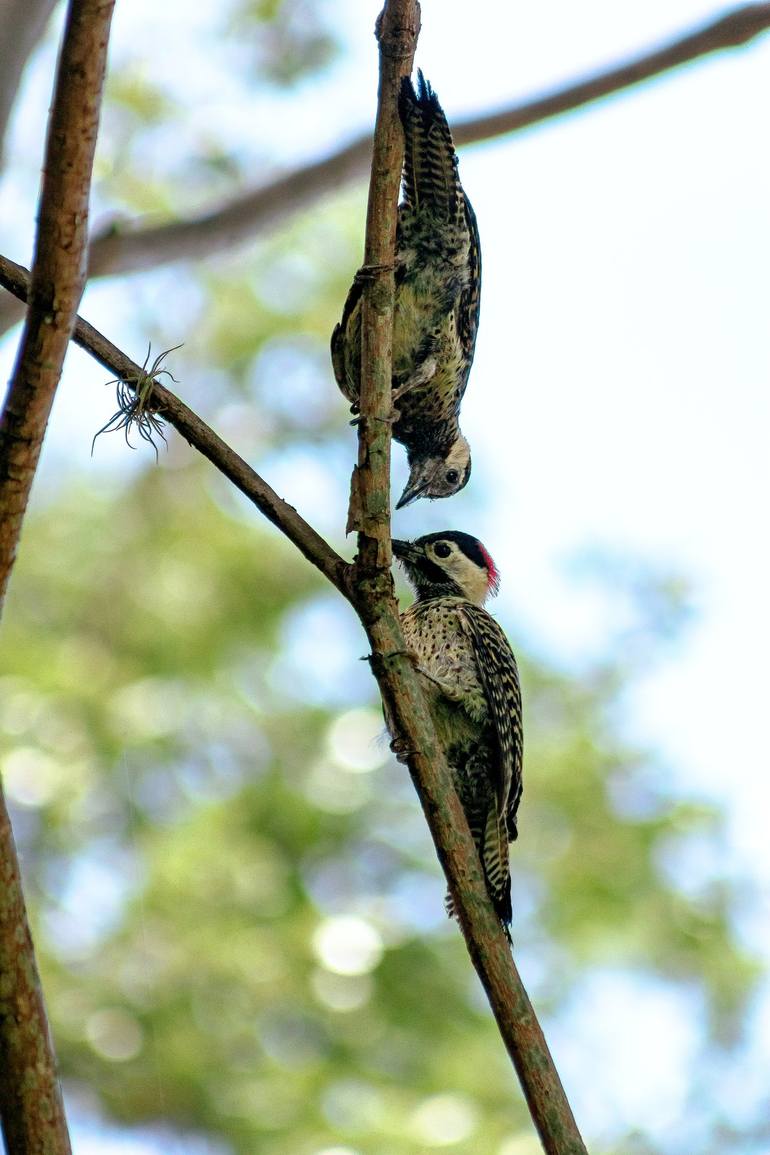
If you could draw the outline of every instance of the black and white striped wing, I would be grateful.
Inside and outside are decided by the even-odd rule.
[[[469,245],[468,262],[468,282],[460,297],[457,315],[457,329],[466,370],[460,379],[456,403],[458,412],[466,387],[473,361],[480,316],[482,267],[481,262],[481,249],[476,216],[467,196],[462,192]]]
[[[341,320],[335,327],[331,338],[331,356],[334,375],[341,392],[351,404],[353,412],[358,412],[360,384],[361,309],[363,290],[363,280],[356,276],[351,286],[346,299]]]
[[[515,818],[522,790],[523,737],[522,704],[517,664],[509,643],[502,629],[486,610],[471,603],[464,603],[460,611],[460,620],[472,644],[478,672],[492,716],[499,750],[499,778],[496,784],[500,817],[507,821],[510,838],[516,837]]]

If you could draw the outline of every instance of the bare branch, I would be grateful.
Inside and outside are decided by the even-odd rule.
[[[17,854],[0,781],[0,974],[4,977],[0,991],[0,1052],[3,1074],[0,1080],[0,1108],[5,1151],[42,1155],[69,1155],[70,1150],[52,1042],[49,1034],[42,989],[34,957],[34,951],[25,909]]]
[[[67,15],[50,118],[27,320],[0,425],[0,605],[6,589],[49,414],[86,277],[88,201],[113,0],[72,0]],[[70,1144],[32,942],[19,880],[18,863],[3,798],[0,794],[0,870],[6,885],[1,910],[2,983],[0,987],[0,1109],[7,1151],[69,1155]]]
[[[287,536],[300,551],[336,588],[349,598],[347,577],[350,566],[301,516],[294,508],[277,495],[273,489],[199,417],[165,386],[155,383],[146,406],[174,426],[184,439],[210,461],[278,528]],[[143,369],[86,321],[77,316],[72,339],[118,378],[132,386],[143,378]],[[0,284],[22,301],[27,299],[30,276],[28,270],[0,255]]]
[[[86,278],[88,203],[113,0],[72,0],[68,13],[49,124],[44,173],[39,209],[35,259],[32,268],[27,318],[0,423],[0,605],[3,600],[50,411]]]
[[[31,54],[41,39],[57,0],[5,0],[4,4],[0,5],[0,167],[2,163],[3,144],[10,115],[24,69]]]
[[[364,176],[371,161],[371,137],[366,133],[330,156],[301,167],[199,216],[154,226],[111,226],[93,239],[89,257],[89,276],[96,277],[141,271],[182,260],[198,260],[253,240],[257,236],[284,223],[325,196]],[[453,136],[457,145],[476,143],[523,130],[709,54],[747,44],[770,27],[770,3],[746,4],[655,51],[640,54],[626,63],[522,103],[453,124]],[[19,309],[11,298],[0,299],[0,334],[19,319]]]

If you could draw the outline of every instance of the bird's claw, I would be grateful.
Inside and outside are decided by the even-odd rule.
[[[393,409],[391,413],[388,417],[379,417],[373,418],[373,420],[392,426],[400,420],[400,414],[397,410]],[[363,415],[359,415],[349,422],[350,426],[356,428],[360,425],[363,419]]]
[[[415,751],[412,748],[404,738],[393,738],[390,744],[390,749],[399,763],[406,764]]]
[[[354,277],[354,282],[362,284],[371,283],[378,275],[393,271],[394,267],[393,263],[388,263],[384,264],[374,264],[361,266],[357,271]]]

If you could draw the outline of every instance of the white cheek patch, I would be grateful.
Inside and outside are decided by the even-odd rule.
[[[443,464],[444,469],[455,468],[462,475],[466,469],[470,455],[470,450],[467,440],[461,436],[457,440],[452,447]]]
[[[486,571],[478,571],[475,567],[473,572],[470,576],[470,580],[466,584],[466,589],[470,600],[480,605],[486,600],[488,593],[488,581]]]
[[[479,605],[483,604],[488,595],[488,575],[485,569],[480,569],[461,553],[451,559],[452,565],[447,567],[450,574],[461,587],[469,600]]]

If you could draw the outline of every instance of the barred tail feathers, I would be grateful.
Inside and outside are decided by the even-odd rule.
[[[405,135],[405,155],[403,177],[404,203],[416,210],[428,209],[440,218],[450,220],[465,212],[465,204],[459,179],[457,158],[446,117],[436,95],[419,70],[416,92],[410,78],[403,78],[399,102],[399,111]]]
[[[501,819],[496,806],[490,808],[487,817],[480,854],[489,891],[496,911],[504,924],[509,925],[512,920],[511,891],[507,830],[504,818]]]
[[[497,807],[493,806],[489,810],[484,820],[477,824],[473,819],[478,816],[468,815],[470,829],[480,857],[489,894],[496,912],[501,921],[507,938],[511,941],[509,929],[512,919],[511,888],[507,830],[505,821],[498,816]],[[457,917],[453,898],[448,891],[445,900],[445,906],[448,917]]]

